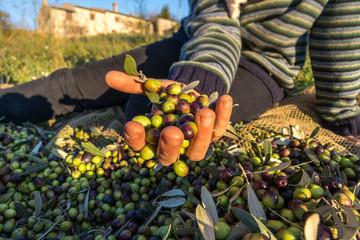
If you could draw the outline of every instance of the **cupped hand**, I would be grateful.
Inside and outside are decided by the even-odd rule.
[[[211,142],[221,138],[224,134],[228,125],[232,111],[233,101],[231,96],[227,95],[223,95],[219,97],[215,112],[213,110],[206,108],[199,110],[195,116],[195,122],[198,127],[198,131],[196,135],[192,140],[186,152],[187,157],[191,160],[195,161],[199,161],[203,159]],[[157,160],[164,165],[169,165],[174,162],[175,162],[178,157],[184,138],[182,131],[178,128],[173,126],[166,127],[161,131],[157,151]],[[136,94],[145,94],[144,90],[143,83],[137,82],[134,77],[118,71],[110,71],[105,78],[106,82],[110,87],[125,93]],[[139,123],[134,121],[130,121],[125,124],[124,131],[124,137],[131,148],[135,151],[141,150],[146,145],[145,136],[145,128]],[[160,80],[164,87],[177,82],[170,80]]]

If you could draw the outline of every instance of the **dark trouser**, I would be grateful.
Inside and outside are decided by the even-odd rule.
[[[148,77],[163,79],[167,78],[170,66],[179,59],[180,49],[182,44],[174,38],[170,38],[145,46],[99,61],[92,62],[73,69],[61,69],[56,71],[49,76],[7,89],[0,90],[0,116],[6,117],[2,120],[6,122],[21,123],[26,121],[35,122],[44,121],[54,117],[67,114],[74,111],[78,112],[89,109],[98,109],[115,105],[123,106],[129,120],[136,114],[143,114],[150,111],[146,96],[130,95],[109,88],[105,82],[105,74],[112,70],[124,71],[123,67],[126,54],[131,55],[136,61],[139,69]],[[240,104],[234,110],[231,120],[232,122],[249,121],[256,118],[273,105],[273,97],[270,91],[259,78],[243,68],[239,67],[230,92],[235,104]]]

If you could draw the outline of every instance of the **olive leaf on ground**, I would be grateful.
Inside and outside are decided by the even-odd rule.
[[[266,220],[267,219],[264,210],[261,205],[259,200],[258,200],[257,196],[252,187],[248,182],[247,184],[247,194],[248,198],[247,202],[248,204],[250,213],[255,217]]]
[[[25,218],[29,218],[31,216],[28,210],[19,202],[15,201],[16,202],[13,202],[17,213],[22,217]]]
[[[202,186],[201,191],[201,196],[202,204],[204,208],[208,213],[212,220],[213,224],[217,223],[219,220],[218,215],[214,201],[212,196],[206,187]]]
[[[318,228],[320,222],[320,218],[319,214],[311,214],[306,220],[304,227],[304,235],[306,240],[317,240]]]
[[[34,206],[35,212],[34,210],[35,216],[36,217],[38,217],[40,214],[42,206],[42,200],[41,196],[39,192],[34,192]]]
[[[87,150],[88,152],[97,156],[106,157],[106,155],[98,148],[93,144],[89,142],[81,142],[81,146]]]
[[[8,192],[0,196],[0,203],[5,203],[13,196],[16,191],[14,188],[10,188]]]
[[[200,205],[199,204],[196,208],[196,218],[198,225],[199,229],[203,236],[206,240],[215,240],[215,236],[214,227],[211,218],[206,210]]]
[[[230,234],[226,240],[237,240],[242,238],[245,234],[253,232],[252,231],[252,230],[244,224],[241,222],[239,222],[232,228]]]
[[[271,240],[277,240],[277,239],[271,231],[257,218],[248,212],[238,208],[233,207],[232,209],[231,207],[231,211],[240,221],[254,232],[260,232],[266,236]]]

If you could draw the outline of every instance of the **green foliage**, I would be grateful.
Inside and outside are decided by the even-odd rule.
[[[9,17],[11,17],[7,13],[0,10],[0,29],[5,30],[10,30],[11,28],[11,24],[9,22]]]
[[[91,61],[107,58],[121,53],[161,39],[161,37],[153,35],[127,34],[111,34],[69,39],[59,38],[47,35],[43,35],[33,31],[15,30],[11,30],[9,34],[0,34],[0,72],[0,84],[4,83],[11,84],[19,84],[33,80],[50,74],[56,70],[62,68],[72,68]]]
[[[159,18],[170,19],[171,19],[169,9],[167,5],[165,5],[162,9],[159,15],[158,16]]]

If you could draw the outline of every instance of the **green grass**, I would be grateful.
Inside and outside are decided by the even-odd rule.
[[[14,30],[5,34],[0,29],[0,83],[15,84],[19,84],[33,80],[47,75],[60,68],[71,68],[81,64],[95,60],[103,59],[153,42],[161,39],[161,37],[153,35],[119,34],[113,34],[71,39],[57,38],[53,36],[42,35],[35,32],[19,30]],[[313,77],[309,58],[308,58],[300,74],[295,78],[297,85],[296,91],[302,90],[313,83]]]
[[[94,60],[98,60],[113,56],[121,53],[161,39],[161,37],[153,35],[119,34],[102,35],[91,37],[87,37],[72,39],[57,38],[53,36],[42,35],[34,32],[15,30],[5,34],[0,30],[0,83],[13,84],[19,84],[33,80],[47,75],[60,68],[71,68]]]

